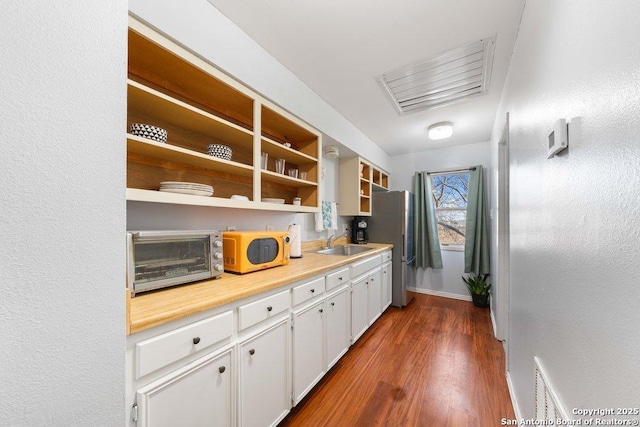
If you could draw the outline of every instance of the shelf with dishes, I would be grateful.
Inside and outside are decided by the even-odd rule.
[[[131,134],[127,134],[127,150],[130,162],[135,162],[143,157],[147,157],[146,164],[152,161],[148,159],[155,158],[160,163],[173,162],[193,167],[217,171],[245,176],[253,176],[253,166],[248,165],[241,163],[216,157],[189,149],[167,143],[161,143],[137,136]]]
[[[317,211],[314,207],[297,205],[292,205],[292,199],[288,204],[286,199],[282,199],[274,198],[270,200],[266,197],[257,202],[243,199],[215,197],[207,197],[187,194],[183,194],[133,188],[126,188],[126,198],[128,201],[152,203],[166,203],[180,205],[233,208],[243,209],[262,210],[285,211],[300,213],[313,213]]]
[[[168,135],[167,142],[197,152],[207,153],[207,147],[213,144],[226,145],[232,149],[234,161],[248,165],[252,165],[253,155],[253,132],[178,100],[133,81],[129,79],[128,86],[128,126],[137,123],[147,123],[166,130]]]
[[[321,134],[297,118],[221,72],[200,57],[130,16],[129,29],[129,60],[127,133],[127,199],[132,201],[304,212],[316,212],[320,209],[318,175],[320,159]],[[165,182],[186,183],[187,188],[213,188],[213,194],[207,197],[197,194],[178,194],[160,190]],[[271,159],[271,171],[262,169],[259,161],[261,152]],[[284,173],[275,173],[276,158],[293,171]]]

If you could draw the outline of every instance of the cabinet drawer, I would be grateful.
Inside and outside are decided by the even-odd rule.
[[[252,303],[244,305],[239,307],[239,330],[242,330],[265,320],[273,317],[289,309],[290,305],[290,300],[289,291],[284,291],[277,294],[266,297]]]
[[[185,357],[203,350],[232,336],[233,332],[233,317],[232,310],[224,313],[186,326],[141,342],[136,344],[136,379],[140,378]]]
[[[391,262],[392,260],[392,252],[390,251],[386,251],[388,252],[384,252],[381,256],[381,263],[383,264],[387,262]]]
[[[359,262],[355,263],[351,266],[351,277],[355,278],[375,268],[381,264],[381,256],[375,256],[370,258],[369,258]]]
[[[342,285],[348,283],[350,279],[350,273],[348,268],[346,268],[333,273],[326,275],[326,291],[330,290]]]
[[[294,306],[309,300],[325,292],[325,279],[326,278],[322,277],[298,286],[297,286],[292,289],[293,303]]]

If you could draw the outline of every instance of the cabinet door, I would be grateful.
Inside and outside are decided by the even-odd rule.
[[[392,263],[387,263],[382,266],[382,311],[386,310],[390,305],[392,301]]]
[[[355,343],[358,338],[363,334],[368,327],[369,323],[368,310],[368,277],[364,277],[352,283],[351,304],[351,327],[352,343]]]
[[[348,350],[350,343],[350,305],[348,287],[343,287],[342,289],[331,295],[327,298],[326,309],[326,335],[327,369],[330,369],[342,356]]]
[[[232,409],[232,348],[221,354],[205,357],[137,391],[138,415],[138,426],[152,427],[197,426],[233,426]]]
[[[306,394],[325,374],[324,349],[324,326],[325,310],[324,299],[312,305],[296,311],[293,314],[293,383],[294,405],[298,403]]]
[[[377,318],[381,315],[382,309],[382,278],[381,269],[378,268],[368,275],[368,280],[369,284],[368,289],[368,324],[370,325],[374,323]]]
[[[291,407],[289,365],[289,338],[290,322],[288,317],[264,331],[246,340],[239,345],[239,366],[240,426],[267,426],[275,424],[285,417]]]

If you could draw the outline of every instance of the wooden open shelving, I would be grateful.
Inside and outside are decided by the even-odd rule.
[[[388,191],[388,174],[363,158],[356,156],[357,157],[344,158],[340,160],[340,206],[339,211],[340,215],[349,216],[370,216],[372,213],[372,205],[371,201],[372,191]]]
[[[168,133],[167,143],[159,143],[127,133],[127,200],[160,203],[302,212],[318,212],[320,208],[320,190],[319,182],[321,134],[307,124],[231,78],[200,57],[130,16],[129,26],[128,103],[127,127],[134,123],[145,123],[166,129]],[[158,191],[161,181],[181,181],[202,183],[214,186],[214,197],[207,197],[162,192]],[[232,157],[230,161],[208,156],[207,149],[208,144],[222,144],[232,148]],[[276,158],[285,159],[287,169],[293,168],[306,173],[305,180],[274,173]],[[267,152],[272,163],[268,170],[260,170],[260,152]],[[285,199],[285,204],[262,203],[264,197]],[[248,200],[229,199],[234,195],[246,196]],[[293,205],[294,198],[301,198],[301,205]]]
[[[372,190],[377,191],[388,191],[388,174],[374,167],[372,171]]]

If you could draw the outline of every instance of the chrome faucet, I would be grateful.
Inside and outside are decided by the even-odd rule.
[[[339,236],[335,237],[332,234],[328,239],[326,244],[326,248],[333,248],[333,242],[341,237],[346,236],[344,237],[348,236],[349,231],[347,230],[345,230],[345,232]]]

